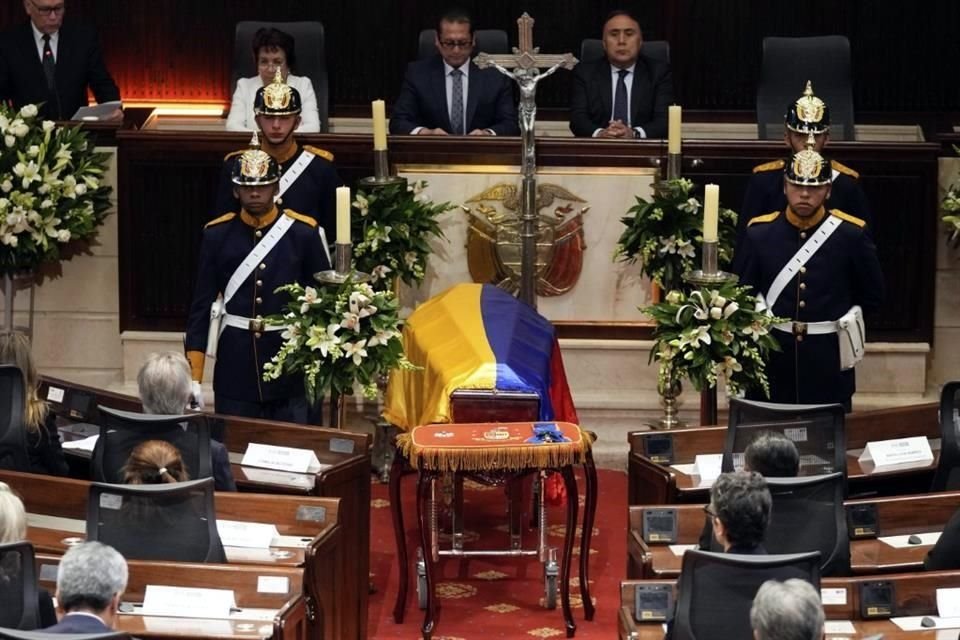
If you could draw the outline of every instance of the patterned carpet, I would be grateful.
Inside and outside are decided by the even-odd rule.
[[[543,608],[544,586],[541,564],[534,558],[495,558],[442,559],[436,571],[440,611],[434,640],[488,640],[492,638],[564,638],[565,634],[559,602],[556,611]],[[591,547],[591,594],[597,607],[593,622],[584,621],[578,586],[577,566],[580,559],[575,548],[571,598],[577,629],[576,638],[609,640],[615,638],[619,582],[625,577],[626,473],[598,469],[600,499]],[[374,483],[371,516],[371,579],[377,590],[370,598],[369,619],[369,637],[378,640],[419,638],[423,614],[417,605],[415,572],[412,568],[406,616],[403,624],[395,625],[392,615],[398,580],[394,537],[387,486]],[[465,493],[465,548],[505,548],[507,537],[503,488],[482,486],[468,481]],[[410,558],[415,558],[415,475],[404,478],[404,512]],[[564,511],[558,507],[549,509],[548,525],[549,544],[561,547],[564,533]],[[524,531],[524,548],[536,546],[537,531],[529,529]],[[445,536],[441,536],[441,545],[450,546]]]

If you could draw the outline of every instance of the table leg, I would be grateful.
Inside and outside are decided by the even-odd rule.
[[[398,624],[402,623],[404,618],[409,580],[409,565],[402,509],[401,490],[403,470],[405,459],[395,450],[394,461],[390,470],[390,479],[389,490],[399,569],[398,577],[399,581],[397,596],[393,612],[394,621]]]
[[[597,474],[591,450],[587,450],[583,467],[585,476],[585,498],[583,527],[581,536],[580,559],[580,591],[585,613],[585,619],[589,621],[593,620],[595,612],[589,589],[589,571],[590,545],[592,537],[592,530],[595,522],[597,495]]]
[[[430,499],[433,479],[432,474],[421,470],[418,476],[417,499],[417,508],[421,547],[422,548],[425,567],[426,599],[426,606],[423,623],[421,629],[423,640],[430,640],[436,621],[436,603],[433,576],[433,562],[431,546],[430,516],[429,511],[425,508]]]
[[[576,630],[576,626],[571,610],[569,592],[573,545],[577,522],[578,508],[578,491],[572,465],[563,466],[561,471],[567,494],[567,516],[560,587],[562,608],[566,629],[566,638],[574,637]]]

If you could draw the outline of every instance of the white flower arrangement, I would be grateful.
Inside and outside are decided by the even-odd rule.
[[[18,112],[0,103],[0,253],[0,271],[7,274],[36,269],[41,263],[59,260],[64,245],[76,241],[87,241],[95,235],[109,208],[110,187],[103,185],[103,176],[109,154],[95,152],[89,147],[86,134],[78,127],[57,127],[54,122],[37,120],[38,110],[34,104],[25,105]]]
[[[960,181],[953,184],[949,187],[940,203],[941,210],[945,215],[941,218],[947,225],[948,244],[952,245],[955,248],[960,245]],[[954,146],[955,151],[960,155],[960,148]]]

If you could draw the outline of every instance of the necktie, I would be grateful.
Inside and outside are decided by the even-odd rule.
[[[52,91],[55,86],[55,74],[56,64],[50,43],[50,35],[45,33],[42,37],[44,43],[43,48],[43,56],[42,63],[48,89]]]
[[[451,72],[452,82],[452,86],[450,112],[451,133],[455,135],[462,135],[464,131],[463,89],[462,81],[463,73],[460,69],[455,69]]]
[[[624,68],[618,71],[619,78],[617,82],[615,95],[613,115],[613,120],[619,120],[626,125],[630,126],[629,117],[627,90],[625,79],[628,73]]]

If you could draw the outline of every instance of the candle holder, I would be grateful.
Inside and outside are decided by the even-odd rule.
[[[389,161],[388,152],[385,148],[384,150],[374,150],[374,175],[363,178],[358,181],[360,185],[366,187],[381,187],[406,183],[406,179],[395,175],[391,175]]]
[[[322,284],[329,285],[338,285],[350,282],[364,283],[371,281],[371,275],[366,273],[352,270],[352,243],[335,243],[334,269],[321,272],[314,274],[314,278]]]
[[[668,180],[677,179],[681,177],[682,169],[682,153],[679,152],[675,153],[667,153],[667,170],[666,174]]]
[[[702,246],[702,254],[701,269],[686,273],[682,276],[684,281],[697,286],[714,286],[729,283],[735,283],[740,279],[736,274],[720,270],[718,266],[718,241],[703,241]]]

